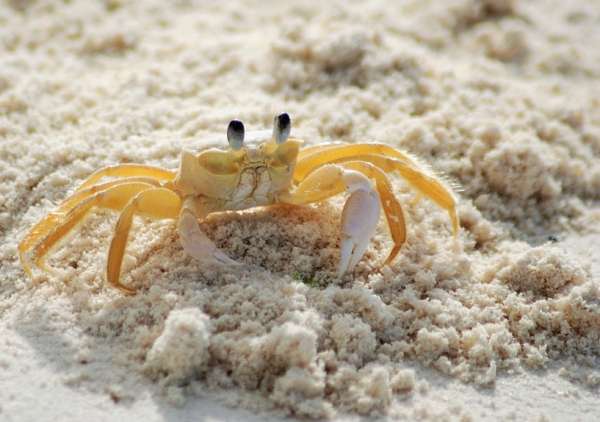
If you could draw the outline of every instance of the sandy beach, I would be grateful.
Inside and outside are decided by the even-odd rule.
[[[0,6],[0,421],[143,420],[280,421],[287,417],[315,420],[470,420],[595,421],[600,419],[600,248],[600,6],[589,1],[497,0],[322,2],[229,1],[56,1],[6,0]],[[200,227],[225,254],[243,265],[206,267],[183,252],[174,221],[135,218],[123,265],[122,281],[139,292],[131,297],[105,284],[106,254],[118,215],[97,208],[47,257],[52,273],[37,271],[29,279],[18,260],[17,246],[31,227],[69,195],[95,170],[112,164],[141,163],[176,171],[182,148],[199,151],[216,141],[227,147],[227,122],[241,118],[248,130],[271,129],[274,116],[286,110],[293,119],[292,135],[307,146],[331,142],[382,142],[414,155],[456,193],[460,230],[454,238],[448,214],[396,175],[389,176],[407,221],[407,240],[391,265],[382,265],[393,243],[383,217],[363,258],[351,273],[337,277],[343,195],[308,206],[277,206],[211,215]]]

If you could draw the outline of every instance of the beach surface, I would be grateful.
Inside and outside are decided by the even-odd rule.
[[[0,421],[144,420],[279,421],[286,417],[351,421],[369,417],[396,420],[477,420],[600,421],[600,231],[600,6],[588,1],[457,0],[385,2],[166,1],[55,1],[9,0],[0,4]],[[332,142],[382,142],[414,155],[456,193],[461,230],[454,238],[448,213],[396,175],[389,176],[407,221],[407,241],[391,265],[381,265],[393,245],[384,218],[363,259],[352,273],[337,278],[343,196],[303,207],[279,206],[216,214],[201,223],[202,230],[241,267],[205,267],[183,253],[174,221],[136,218],[125,255],[121,281],[139,291],[131,297],[107,286],[104,279],[106,253],[118,214],[96,208],[47,258],[53,272],[26,276],[18,260],[17,245],[31,227],[78,187],[89,174],[107,165],[141,163],[177,170],[181,149],[198,150],[217,141],[227,146],[226,128],[230,119],[243,119],[247,130],[271,129],[274,115],[286,110],[292,117],[292,135],[310,145]]]

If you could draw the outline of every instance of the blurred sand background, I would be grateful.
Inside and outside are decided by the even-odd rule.
[[[600,382],[600,258],[598,233],[600,186],[600,4],[588,1],[500,0],[321,2],[230,1],[66,1],[4,0],[0,8],[0,420],[279,420],[284,415],[354,421],[364,416],[411,420],[599,420],[598,389]],[[173,223],[137,219],[124,266],[124,281],[141,290],[130,298],[104,286],[102,269],[116,215],[98,210],[51,256],[55,274],[26,279],[16,257],[16,246],[27,230],[96,169],[116,163],[139,162],[176,169],[181,147],[200,148],[206,140],[223,139],[228,120],[242,118],[248,130],[270,127],[273,115],[285,109],[293,117],[293,135],[312,143],[381,141],[411,152],[459,186],[461,236],[452,240],[447,215],[428,200],[411,201],[416,194],[398,177],[392,180],[409,224],[407,243],[391,267],[379,267],[391,244],[384,221],[355,273],[336,279],[342,197],[312,207],[263,209],[215,216],[202,226],[227,254],[246,265],[240,270],[202,268],[182,252]]]

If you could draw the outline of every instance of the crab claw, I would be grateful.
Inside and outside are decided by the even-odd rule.
[[[340,260],[338,270],[338,277],[353,269],[363,256],[368,246],[370,240],[375,233],[379,219],[381,206],[378,194],[369,179],[360,173],[352,170],[346,170],[343,176],[347,191],[351,193],[345,204],[342,215],[342,235]]]
[[[219,264],[233,266],[240,266],[241,264],[230,258],[223,252],[217,248],[215,244],[204,234],[200,228],[195,214],[188,210],[183,210],[180,216],[178,224],[178,229],[181,243],[184,249],[189,255],[207,265]]]

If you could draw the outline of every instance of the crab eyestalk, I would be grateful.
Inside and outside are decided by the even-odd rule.
[[[228,142],[230,146],[233,150],[237,150],[241,149],[244,140],[245,132],[244,126],[242,122],[238,120],[231,120],[228,126],[227,133]]]
[[[282,113],[274,118],[274,122],[273,137],[277,144],[281,144],[285,142],[288,138],[290,134],[291,128],[291,119],[287,113]]]

